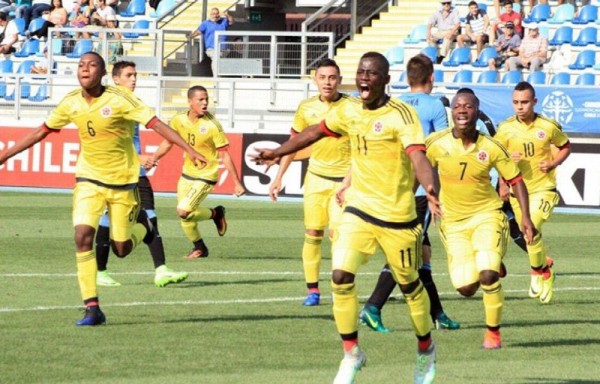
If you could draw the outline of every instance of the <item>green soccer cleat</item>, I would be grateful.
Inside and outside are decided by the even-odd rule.
[[[163,265],[156,269],[156,272],[154,282],[157,287],[165,287],[166,285],[180,283],[188,278],[188,272],[176,272]]]
[[[547,268],[550,274],[547,279],[542,278],[542,287],[541,292],[539,298],[541,303],[546,304],[550,303],[552,299],[553,295],[553,286],[555,278],[555,274],[552,268]]]
[[[357,374],[366,364],[367,359],[366,355],[358,345],[356,345],[349,354],[345,354],[345,356],[342,360],[340,364],[338,372],[332,384],[350,384],[354,383]]]
[[[454,321],[447,316],[444,312],[441,312],[437,317],[435,320],[436,329],[456,330],[460,328],[460,324],[458,322]]]
[[[427,351],[423,352],[419,350],[417,352],[417,361],[414,376],[414,384],[432,384],[436,375],[436,347],[433,341]]]
[[[382,322],[380,310],[376,307],[367,303],[359,313],[359,320],[361,324],[365,325],[373,330],[377,332],[386,334],[390,332],[389,329],[384,326]]]
[[[112,287],[117,286],[121,286],[121,283],[120,283],[112,278],[109,274],[107,270],[103,270],[105,271],[98,271],[97,274],[96,282],[98,286]]]

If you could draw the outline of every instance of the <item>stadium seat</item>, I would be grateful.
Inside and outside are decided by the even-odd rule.
[[[552,77],[552,78],[550,82],[551,85],[569,85],[570,83],[570,74],[565,72],[561,72],[556,74]]]
[[[526,81],[533,85],[544,85],[546,82],[546,73],[542,71],[535,71],[530,73],[527,77]]]
[[[569,65],[568,68],[574,70],[581,70],[587,68],[593,67],[596,63],[596,52],[592,50],[585,50],[578,53],[574,63]]]
[[[433,63],[435,64],[437,60],[437,47],[433,46],[428,46],[424,48],[419,52],[425,55],[430,58]]]
[[[497,71],[493,70],[488,70],[481,72],[478,78],[477,83],[482,84],[493,84],[497,83],[499,74]]]
[[[15,24],[17,27],[20,36],[26,36],[25,21],[25,19],[21,18],[15,18],[14,20]]]
[[[386,51],[385,56],[389,62],[390,66],[399,65],[404,63],[404,47],[399,46],[395,46],[390,48]]]
[[[595,85],[595,74],[593,73],[581,73],[576,79],[575,85],[588,85],[592,86]]]
[[[481,1],[479,2],[478,3],[478,9],[479,9],[487,13],[487,4]]]
[[[448,59],[442,63],[443,66],[452,67],[457,67],[463,64],[468,64],[470,61],[470,48],[466,47],[456,47],[451,53]]]
[[[495,47],[485,47],[481,52],[479,56],[476,60],[471,63],[472,66],[477,67],[487,67],[490,59],[497,58],[498,54]]]
[[[52,42],[52,54],[53,56],[62,55],[62,50],[63,40],[61,39],[53,39]],[[44,55],[44,51],[39,52],[39,50],[36,54],[36,56],[41,57],[45,56]]]
[[[414,27],[409,34],[408,37],[402,41],[406,44],[415,44],[426,41],[427,29],[427,25],[423,24],[421,24]]]
[[[548,25],[540,25],[539,27],[539,31],[540,35],[541,35],[547,38],[548,39],[550,39],[550,30]]]
[[[562,24],[568,21],[571,21],[574,17],[575,11],[575,7],[571,4],[563,4],[556,7],[553,15],[546,21],[550,24]]]
[[[473,73],[472,71],[467,69],[463,69],[463,70],[458,71],[455,75],[451,83],[452,84],[447,85],[446,88],[451,89],[459,89],[462,85],[460,84],[467,83],[472,83],[473,81]]]
[[[444,81],[444,73],[442,70],[436,69],[434,71],[434,83],[443,83]]]
[[[45,100],[49,98],[48,91],[48,85],[45,81],[44,83],[40,85],[35,95],[30,95],[28,98],[29,101],[36,102],[40,102]]]
[[[93,44],[92,40],[88,39],[82,39],[76,42],[74,49],[73,47],[73,52],[67,54],[66,57],[71,58],[79,58],[84,54],[93,50]]]
[[[37,39],[28,39],[23,43],[21,49],[13,54],[15,55],[14,56],[19,58],[31,56],[36,54],[39,50],[40,41]]]
[[[19,66],[15,74],[27,74],[31,73],[31,68],[35,65],[35,61],[31,60],[24,60]],[[21,89],[21,98],[29,98],[30,95],[31,85],[28,81],[22,79],[20,83]],[[16,89],[9,95],[5,95],[5,99],[9,101],[14,101],[15,97]]]
[[[391,87],[394,89],[407,89],[409,86],[407,82],[407,76],[406,71],[405,71],[401,73],[398,81],[391,84]]]
[[[532,8],[530,15],[523,19],[522,22],[526,24],[528,23],[544,21],[550,18],[551,13],[551,9],[549,4],[537,4]]]
[[[573,31],[572,27],[568,26],[560,26],[555,32],[553,36],[549,41],[549,46],[559,46],[563,44],[571,44],[573,37]]]
[[[131,28],[134,29],[149,29],[150,27],[150,22],[149,20],[145,20],[139,19],[141,20],[136,20]],[[123,37],[128,38],[137,38],[141,36],[145,36],[149,35],[147,33],[143,33],[125,32],[124,34],[123,32]]]
[[[137,15],[145,15],[146,11],[146,0],[132,0],[127,7],[128,8],[124,11],[119,13],[119,16],[124,17],[134,17]]]
[[[159,18],[164,16],[172,9],[178,4],[175,0],[161,0],[156,9],[156,11],[150,13],[150,16],[154,18]]]
[[[517,70],[513,70],[505,73],[502,78],[501,81],[502,84],[516,84],[522,81],[522,72]]]
[[[41,29],[43,26],[46,20],[44,18],[40,17],[32,20],[31,21],[27,30],[31,34]]]
[[[579,34],[575,40],[571,42],[571,45],[576,46],[585,46],[591,44],[597,44],[597,27],[585,27],[584,29],[580,30]]]
[[[593,22],[597,19],[598,15],[598,7],[594,5],[584,5],[579,11],[577,16],[573,18],[572,23],[575,24],[585,24]]]
[[[5,60],[0,61],[0,73],[12,73],[13,71],[13,61],[9,59],[5,59]]]

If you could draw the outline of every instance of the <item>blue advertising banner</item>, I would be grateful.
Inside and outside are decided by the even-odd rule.
[[[591,87],[571,88],[535,85],[537,101],[535,111],[558,121],[562,126],[564,131],[569,133],[600,135],[600,91]],[[513,86],[483,86],[472,84],[472,88],[480,100],[480,109],[486,113],[496,125],[514,114],[512,104],[512,94]]]

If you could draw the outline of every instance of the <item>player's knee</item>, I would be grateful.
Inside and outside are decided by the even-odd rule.
[[[93,227],[85,225],[77,225],[75,228],[74,240],[76,245],[77,251],[85,251],[93,249],[93,244],[95,236],[95,230]]]
[[[130,254],[132,250],[132,246],[131,242],[119,242],[111,241],[111,247],[113,251],[113,252],[117,257],[121,258],[125,257]]]
[[[480,281],[481,285],[492,285],[499,280],[499,273],[495,271],[491,270],[485,270],[480,272],[479,277],[480,275]]]
[[[190,212],[181,209],[177,209],[177,214],[180,218],[185,220],[188,216],[189,216]]]
[[[332,289],[332,293],[335,295],[351,295],[355,290],[355,285],[352,281],[352,283],[344,284],[336,284],[336,283],[332,281],[331,285]]]
[[[457,290],[462,296],[466,297],[470,297],[474,295],[477,291],[479,287],[479,282],[477,282],[458,288]]]
[[[408,284],[399,284],[400,289],[402,292],[404,296],[410,296],[418,288],[420,284],[420,280],[418,279]]]
[[[321,237],[321,239],[324,235],[324,231],[323,230],[307,229],[305,230],[305,234],[310,236],[317,237]]]
[[[337,269],[332,272],[331,282],[332,280],[332,286],[337,285],[354,284],[355,276],[355,275],[349,272]]]

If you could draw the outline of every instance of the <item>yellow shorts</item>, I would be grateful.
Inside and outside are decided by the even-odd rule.
[[[306,229],[322,230],[328,227],[335,230],[339,225],[342,212],[342,208],[336,203],[335,195],[342,183],[320,177],[309,172],[306,173],[304,184],[304,224]]]
[[[178,202],[177,209],[183,210],[187,212],[191,212],[196,210],[214,188],[214,184],[199,180],[191,180],[180,176],[178,183],[177,190],[177,196]]]
[[[422,263],[422,250],[421,246],[422,230],[421,224],[416,224],[413,228],[403,229],[393,229],[379,226],[368,222],[351,213],[343,212],[337,238],[333,242],[332,270],[340,269],[356,275],[359,266],[366,263],[375,252],[378,245],[380,246],[392,271],[396,281],[401,284],[410,284],[418,279],[418,270]]]
[[[140,200],[138,188],[124,190],[118,189],[114,189],[88,182],[77,182],[73,192],[73,213],[72,217],[74,226],[81,225],[87,225],[97,229],[100,218],[106,209],[110,220],[110,238],[115,241],[122,242],[129,240],[131,237],[131,230],[133,225],[136,221],[140,207]]]
[[[531,219],[537,230],[541,232],[542,225],[549,219],[554,207],[559,203],[559,194],[554,191],[541,191],[529,195],[529,206]],[[511,196],[510,203],[515,215],[516,222],[520,226],[522,218],[522,213],[517,199]]]
[[[442,221],[440,228],[441,239],[447,254],[449,271],[452,283],[456,289],[479,281],[479,272],[485,270],[499,271],[501,261],[506,251],[509,235],[508,221],[506,215],[500,210],[484,212],[460,221]]]

